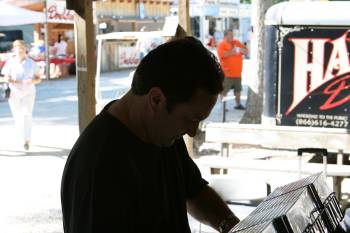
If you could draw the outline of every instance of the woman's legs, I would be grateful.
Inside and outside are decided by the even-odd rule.
[[[21,100],[20,96],[17,96],[12,90],[10,96],[8,100],[11,111],[14,121],[17,131],[21,134],[23,127],[22,113],[21,106]]]
[[[35,98],[35,92],[30,92],[23,96],[17,96],[15,93],[11,92],[11,95],[9,99],[9,103],[10,107],[15,123],[16,127],[18,130],[20,134],[25,145],[25,149],[29,149],[29,143],[31,138],[32,124],[32,115]]]
[[[26,95],[22,100],[21,107],[22,105],[23,123],[23,138],[25,143],[29,143],[31,138],[32,126],[32,116],[35,98],[35,93],[33,93]]]

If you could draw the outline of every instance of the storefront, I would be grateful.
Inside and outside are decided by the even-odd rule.
[[[51,74],[54,76],[64,76],[68,74],[68,67],[75,62],[74,31],[73,11],[67,10],[65,4],[67,3],[63,0],[47,0],[47,18],[45,15],[45,9],[44,2],[40,1],[24,1],[12,0],[7,3],[8,5],[21,11],[30,13],[36,17],[35,14],[40,15],[42,20],[30,21],[32,17],[26,16],[22,13],[17,18],[21,19],[23,22],[13,26],[10,25],[0,29],[4,31],[5,37],[1,37],[6,43],[1,51],[6,50],[0,57],[0,65],[5,63],[11,48],[11,42],[17,39],[22,39],[27,43],[29,55],[42,66],[46,66],[45,61],[45,34],[47,33],[49,52],[57,40],[58,35],[62,35],[62,39],[67,43],[67,50],[64,58],[58,58],[55,53],[50,53],[50,63],[53,64],[53,72],[58,65],[56,74]],[[9,17],[6,21],[12,21]],[[12,14],[14,13],[12,9]]]
[[[97,35],[101,35],[103,39],[103,34],[114,33],[118,34],[117,39],[109,34],[113,39],[105,39],[102,45],[101,41],[101,72],[106,72],[126,68],[135,67],[139,62],[138,53],[136,47],[137,40],[140,39],[141,32],[160,31],[163,27],[165,22],[165,18],[170,15],[170,7],[173,1],[163,0],[146,0],[142,1],[136,0],[119,0],[115,1],[99,1],[95,2],[95,20],[97,23]]]
[[[249,4],[240,4],[240,0],[208,0],[204,1],[200,0],[194,0],[190,2],[191,31],[192,35],[200,39],[204,44],[208,44],[210,39],[214,36],[216,43],[222,39],[225,30],[230,29],[234,30],[236,38],[243,42],[248,42],[249,36],[251,5]],[[177,15],[178,10],[178,6],[174,5],[171,9],[172,15]]]
[[[170,15],[170,7],[172,4],[172,0],[109,0],[105,1],[96,1],[94,6],[97,24],[100,26],[97,34],[101,34],[113,32],[132,31],[139,31],[143,30],[148,31],[152,31],[161,29],[164,22],[165,17]]]
[[[75,73],[75,51],[74,28],[74,11],[66,9],[66,2],[59,0],[47,0],[47,27],[49,51],[50,63],[50,72],[53,77],[58,77],[65,76]],[[56,51],[52,49],[55,45],[58,40],[59,34],[66,44],[66,51],[65,56],[59,56]]]

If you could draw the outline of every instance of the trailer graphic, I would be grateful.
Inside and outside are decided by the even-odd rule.
[[[282,114],[281,125],[323,127],[345,128],[349,127],[348,120],[348,106],[350,91],[349,87],[350,79],[349,46],[348,30],[331,28],[324,28],[306,27],[297,31],[293,31],[282,37],[283,42],[283,47],[281,57],[281,92],[279,104]]]

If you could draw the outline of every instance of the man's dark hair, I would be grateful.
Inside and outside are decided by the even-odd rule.
[[[234,31],[231,29],[226,29],[224,32],[224,36],[227,36],[228,32],[229,33]]]
[[[146,55],[137,68],[134,75],[131,89],[134,94],[139,95],[146,95],[152,87],[159,87],[163,92],[167,99],[167,107],[169,112],[172,110],[173,106],[179,103],[183,103],[189,101],[193,96],[197,89],[204,89],[210,94],[219,94],[223,89],[222,84],[224,76],[220,66],[214,54],[205,48],[200,41],[192,37],[187,37],[170,41],[159,46]]]

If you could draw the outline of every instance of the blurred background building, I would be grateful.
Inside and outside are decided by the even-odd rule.
[[[74,20],[74,12],[67,9],[65,0],[0,0],[2,2],[34,12],[44,14],[42,21],[34,23],[14,25],[0,24],[0,67],[5,62],[7,55],[11,49],[12,42],[17,39],[23,39],[31,48],[28,49],[33,57],[39,61],[43,62],[45,54],[45,43],[50,48],[57,40],[59,33],[68,44],[67,53],[67,57],[75,57]],[[114,32],[161,31],[168,16],[176,16],[178,12],[178,4],[177,0],[102,0],[93,2],[93,8],[95,29],[96,35],[104,34]],[[238,0],[190,0],[190,6],[191,28],[192,35],[201,40],[206,46],[210,39],[214,39],[215,42],[211,48],[215,51],[215,44],[222,39],[224,30],[229,29],[234,30],[236,37],[243,42],[249,44],[251,9],[250,4],[243,4]],[[138,60],[135,49],[137,38],[130,38],[127,40],[108,40],[104,41],[102,52],[102,72],[118,70],[122,67],[131,67],[137,65]],[[128,65],[121,66],[120,63],[121,58],[126,61],[133,61]],[[72,63],[74,60],[64,61],[53,60],[56,62],[67,62]],[[47,32],[47,38],[44,37]]]

